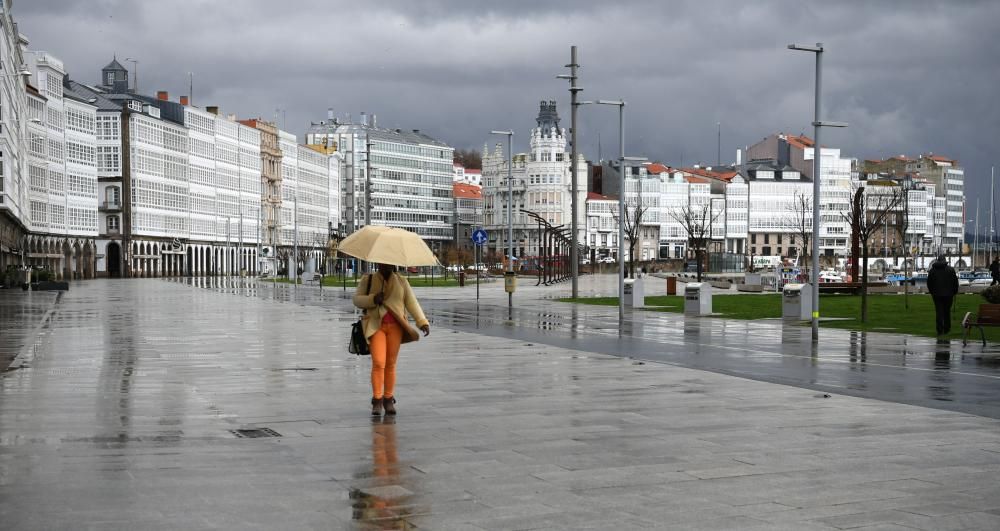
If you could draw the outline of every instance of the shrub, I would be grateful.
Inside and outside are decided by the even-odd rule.
[[[980,293],[988,303],[995,304],[1000,304],[1000,285],[995,285],[987,288]]]
[[[54,280],[55,276],[52,271],[45,269],[40,269],[42,270],[37,270],[32,273],[32,281],[37,282],[49,281]]]

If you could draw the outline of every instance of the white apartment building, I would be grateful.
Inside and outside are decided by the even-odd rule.
[[[617,221],[618,199],[600,194],[594,193],[588,193],[586,204],[587,225],[585,242],[595,259],[609,257],[618,258],[618,225]],[[586,258],[590,258],[589,254]]]
[[[458,183],[469,184],[481,187],[482,185],[482,171],[478,169],[472,169],[466,168],[461,164],[456,161],[453,165],[453,182]]]
[[[512,202],[513,250],[515,258],[539,256],[540,242],[538,223],[523,210],[534,212],[553,226],[563,226],[569,231],[572,222],[571,154],[567,149],[566,130],[560,128],[555,101],[542,101],[536,122],[538,127],[531,129],[529,142],[530,152],[514,155],[511,171]],[[507,160],[502,143],[498,142],[493,153],[484,149],[482,175],[483,183],[485,223],[489,238],[487,249],[503,256],[507,254],[508,239],[507,222],[508,203]],[[587,237],[586,227],[587,167],[584,157],[580,156],[577,165],[578,184],[577,203],[578,241],[581,246],[586,245]]]
[[[27,86],[29,79],[23,72],[28,72],[23,51],[28,42],[20,36],[16,23],[10,14],[12,0],[0,0],[0,272],[5,271],[8,266],[20,266],[25,257],[26,236],[30,230],[30,205],[26,162],[27,122]]]
[[[852,159],[842,157],[840,149],[823,147],[820,151],[821,161],[821,196],[820,200],[821,224],[818,240],[821,254],[828,257],[845,256],[850,252],[851,229],[845,218],[848,212],[854,176]],[[804,136],[788,135],[779,133],[771,135],[754,145],[749,147],[746,155],[748,161],[767,160],[774,161],[779,167],[789,166],[800,173],[811,182],[813,177],[814,143],[812,139]]]
[[[452,193],[454,149],[416,129],[411,130],[380,128],[374,114],[361,113],[360,122],[354,122],[348,114],[344,122],[333,117],[332,111],[328,111],[328,120],[314,123],[306,134],[307,144],[325,146],[340,153],[341,208],[339,232],[348,234],[368,223],[403,228],[419,234],[436,253],[455,238],[454,207]],[[366,204],[366,185],[369,185],[371,220],[365,220]]]
[[[29,204],[30,224],[32,235],[26,238],[26,263],[52,271],[57,277],[65,279],[94,277],[95,241],[98,233],[97,218],[97,184],[95,127],[96,107],[68,91],[64,94],[65,71],[62,62],[48,53],[26,51],[28,64],[39,87],[28,86],[27,136]]]

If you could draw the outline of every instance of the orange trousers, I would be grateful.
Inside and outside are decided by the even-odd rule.
[[[403,331],[400,325],[394,321],[382,323],[380,328],[369,340],[369,344],[372,363],[371,380],[374,398],[392,397],[396,379],[395,369],[402,338]]]

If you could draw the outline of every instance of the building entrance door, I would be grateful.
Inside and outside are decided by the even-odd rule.
[[[107,269],[109,278],[121,278],[121,248],[119,244],[115,242],[110,242],[107,247]]]

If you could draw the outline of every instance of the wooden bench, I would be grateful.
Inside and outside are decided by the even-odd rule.
[[[978,313],[967,312],[962,321],[963,333],[963,346],[967,345],[967,337],[970,331],[974,327],[979,327],[984,348],[986,345],[986,341],[984,327],[1000,327],[1000,304],[980,304]]]

